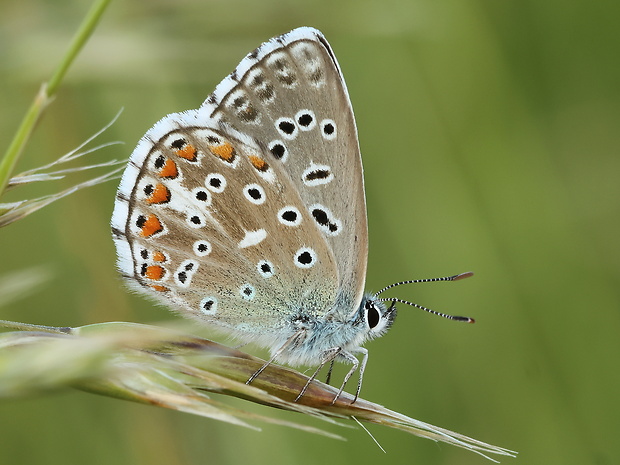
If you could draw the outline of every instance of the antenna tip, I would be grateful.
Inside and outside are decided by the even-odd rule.
[[[457,321],[462,321],[467,323],[471,323],[471,324],[475,323],[475,321],[474,319],[469,317],[456,316],[451,319],[453,319]]]
[[[461,273],[457,275],[456,275],[452,278],[452,282],[453,281],[464,279],[470,277],[471,277],[475,274],[474,273],[470,271],[468,272]]]

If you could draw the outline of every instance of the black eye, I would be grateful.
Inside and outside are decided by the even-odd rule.
[[[367,316],[367,323],[369,328],[371,329],[377,326],[380,320],[380,316],[379,312],[374,305],[370,304],[366,306]]]

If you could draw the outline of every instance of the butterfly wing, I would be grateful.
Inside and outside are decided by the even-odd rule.
[[[366,221],[360,161],[352,112],[340,72],[331,50],[318,31],[302,28],[264,44],[251,54],[216,89],[199,110],[170,115],[149,130],[134,151],[119,187],[112,222],[120,269],[132,283],[182,312],[250,339],[287,339],[297,318],[320,318],[335,308],[353,309],[352,302],[360,298],[366,263]]]
[[[331,311],[342,316],[355,312],[362,299],[366,274],[368,246],[366,209],[363,181],[363,172],[354,117],[345,82],[334,54],[324,36],[316,28],[299,28],[266,43],[247,56],[230,76],[222,82],[201,108],[213,118],[251,137],[268,151],[277,176],[288,177],[297,188],[305,207],[305,211],[315,223],[322,238],[332,251],[338,270],[338,293]]]

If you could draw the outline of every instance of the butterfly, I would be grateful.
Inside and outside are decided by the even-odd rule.
[[[247,381],[251,383],[270,362],[319,366],[308,384],[324,366],[336,360],[351,364],[335,402],[351,376],[359,369],[358,397],[368,357],[364,342],[383,335],[395,320],[395,302],[412,303],[394,298],[380,298],[378,294],[364,294],[368,249],[367,219],[362,165],[354,115],[341,69],[326,39],[317,29],[302,27],[268,41],[247,55],[232,73],[224,79],[198,109],[167,115],[146,133],[132,153],[118,189],[111,223],[120,270],[132,287],[151,295],[176,311],[244,341],[271,349],[271,359]],[[432,280],[454,280],[470,275],[464,274]]]

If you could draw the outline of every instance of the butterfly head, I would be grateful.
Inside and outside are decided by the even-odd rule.
[[[473,275],[472,271],[456,275],[447,277],[405,281],[395,283],[386,287],[374,294],[366,294],[363,298],[358,310],[354,317],[353,326],[359,328],[359,333],[363,335],[364,341],[374,339],[385,334],[394,322],[397,311],[395,305],[398,303],[406,304],[445,318],[472,323],[476,322],[473,318],[467,317],[449,315],[444,313],[437,312],[426,307],[401,299],[393,297],[378,297],[384,292],[395,287],[406,284],[425,282],[448,281],[456,281]]]
[[[370,340],[384,335],[394,322],[397,313],[394,301],[388,306],[371,294],[364,295],[364,297],[360,306],[356,319],[365,326],[366,340]]]

